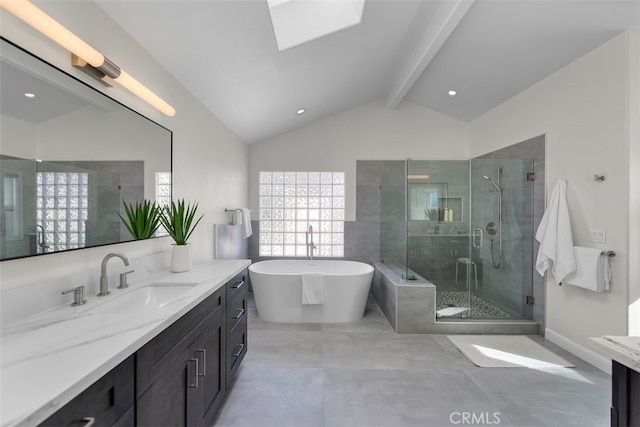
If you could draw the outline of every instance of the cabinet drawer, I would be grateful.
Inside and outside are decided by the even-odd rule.
[[[247,352],[247,334],[247,321],[246,317],[237,323],[235,327],[228,333],[226,346],[226,383],[228,388],[232,381],[239,367]]]
[[[248,283],[246,282],[247,270],[244,270],[227,282],[227,303],[239,297],[239,295],[247,295]]]
[[[103,426],[122,425],[120,418],[126,419],[127,410],[133,407],[135,400],[134,393],[134,359],[132,355],[100,379],[42,423],[41,426],[54,426],[58,427],[69,426],[84,426],[89,422],[89,418],[93,418],[96,426]]]
[[[237,298],[229,303],[226,310],[227,316],[226,322],[227,328],[229,332],[235,328],[238,324],[240,322],[246,319],[248,314],[247,307],[247,300],[246,296],[243,298]]]
[[[171,364],[206,328],[206,319],[213,315],[222,317],[224,310],[224,300],[225,288],[223,287],[203,301],[144,346],[136,354],[136,379],[137,383],[136,396],[140,397],[144,392]]]

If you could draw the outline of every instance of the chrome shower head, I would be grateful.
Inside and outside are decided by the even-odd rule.
[[[491,184],[501,193],[502,190],[501,189],[498,185],[493,179],[487,176],[482,176],[483,179],[490,181]]]

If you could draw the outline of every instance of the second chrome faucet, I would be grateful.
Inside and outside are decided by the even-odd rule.
[[[107,272],[107,264],[110,259],[115,257],[119,258],[123,261],[125,266],[130,266],[130,262],[126,255],[122,253],[118,252],[106,254],[101,263],[100,290],[97,296],[106,296],[110,294],[109,287]],[[133,269],[122,273],[121,272],[118,288],[124,288],[128,287],[126,280],[127,274],[132,273]]]

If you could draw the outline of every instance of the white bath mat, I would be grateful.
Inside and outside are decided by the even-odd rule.
[[[574,365],[539,344],[527,336],[511,335],[452,335],[447,337],[471,362],[480,367],[522,367],[538,369],[543,368],[576,367]]]

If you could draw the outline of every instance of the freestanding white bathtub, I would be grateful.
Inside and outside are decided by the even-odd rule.
[[[267,260],[250,265],[249,270],[258,316],[265,321],[285,323],[341,323],[354,322],[363,317],[374,271],[371,265],[355,261],[329,260]],[[322,282],[323,300],[322,304],[312,305],[302,305],[302,280],[300,275],[304,272],[322,272]]]

